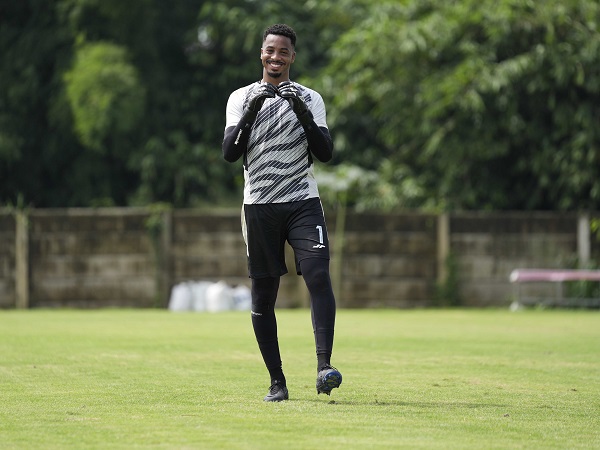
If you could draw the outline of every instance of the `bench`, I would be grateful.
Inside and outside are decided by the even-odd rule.
[[[563,283],[570,281],[594,281],[600,283],[600,270],[568,269],[516,269],[511,272],[509,279],[516,287],[515,297],[516,299],[510,307],[515,310],[526,303],[541,303],[547,306],[565,306],[596,307],[600,307],[600,298],[564,298],[564,292]],[[556,283],[556,291],[554,298],[522,298],[521,293],[521,283],[547,282]]]

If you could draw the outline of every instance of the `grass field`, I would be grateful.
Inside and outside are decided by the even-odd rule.
[[[282,353],[291,400],[281,403],[263,403],[269,382],[253,336],[248,312],[231,312],[216,314],[178,313],[154,310],[46,311],[0,311],[0,449],[348,449],[393,448],[450,449],[553,449],[600,448],[600,312],[592,311],[417,310],[339,310],[333,363],[344,375],[343,383],[330,397],[315,394],[316,369],[310,317],[308,310],[279,310],[278,315]]]

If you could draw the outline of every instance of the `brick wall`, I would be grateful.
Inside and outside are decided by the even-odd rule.
[[[457,261],[461,291],[461,297],[468,306],[493,306],[513,294],[512,287],[508,285],[508,276],[514,268],[573,268],[577,258],[577,224],[578,216],[574,214],[538,213],[464,213],[451,216],[451,250]],[[555,285],[541,284],[523,287],[530,295],[541,296],[554,294]]]
[[[347,219],[343,250],[343,260],[341,291],[338,295],[338,301],[341,306],[352,307],[401,307],[428,306],[433,296],[437,273],[436,241],[437,237],[437,216],[422,214],[370,214],[351,214]],[[332,216],[332,225],[327,227],[335,240],[335,217]],[[335,252],[333,256],[335,262]]]
[[[138,307],[154,306],[156,301],[156,279],[154,255],[150,236],[143,222],[148,216],[147,212],[132,210],[73,209],[69,210],[34,210],[29,213],[29,263],[30,307],[54,307],[58,306],[81,307],[107,307],[111,306]]]
[[[158,213],[144,209],[110,208],[106,209],[71,209],[31,210],[22,215],[26,220],[16,220],[13,212],[0,210],[0,308],[11,308],[23,302],[30,307],[166,307],[172,286],[183,281],[223,280],[233,285],[248,284],[244,242],[240,232],[240,210],[222,211],[179,210]],[[348,214],[345,232],[336,236],[336,216],[331,213],[327,214],[332,253],[332,274],[336,287],[336,295],[339,307],[427,307],[433,304],[438,284],[452,270],[444,263],[450,254],[454,259],[460,299],[468,306],[504,306],[510,302],[514,290],[507,279],[511,270],[517,267],[566,268],[575,265],[578,254],[578,216],[574,214],[542,213],[458,213],[446,216],[411,212],[396,214]],[[295,275],[292,251],[287,250],[289,275],[283,276],[278,304],[284,307],[307,306],[309,301],[302,278]],[[591,236],[589,254],[597,260],[600,250],[598,238]],[[150,222],[158,225],[151,234]],[[335,246],[343,237],[343,247]]]

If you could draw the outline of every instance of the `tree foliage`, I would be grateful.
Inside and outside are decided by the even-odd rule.
[[[70,189],[61,172],[75,160],[78,152],[76,140],[70,131],[70,119],[57,95],[62,83],[60,75],[68,65],[72,41],[69,31],[60,26],[52,2],[15,2],[1,1],[0,6],[0,51],[2,62],[0,66],[0,201],[14,203],[20,198],[29,205],[35,197],[42,205],[60,204],[64,199],[65,190]]]
[[[600,43],[598,3],[577,0],[540,2],[507,0],[495,1],[468,0],[444,2],[416,0],[403,5],[393,1],[383,4],[339,40],[334,47],[332,62],[327,69],[337,112],[335,125],[342,127],[349,159],[375,169],[388,158],[422,189],[423,195],[414,205],[428,205],[441,208],[554,209],[595,208],[600,204],[600,127]],[[358,141],[367,151],[361,155],[350,146],[360,139],[352,130],[359,129],[366,137]]]
[[[349,173],[363,173],[361,187],[343,195],[356,208],[418,207],[444,209],[598,209],[600,202],[600,8],[596,0],[450,0],[398,0],[280,1],[221,0],[164,2],[157,0],[25,0],[0,3],[0,181],[0,202],[15,203],[19,198],[35,206],[143,205],[162,201],[178,206],[239,202],[242,179],[240,165],[224,163],[220,152],[228,93],[261,77],[259,53],[263,29],[274,22],[287,22],[298,31],[297,57],[291,77],[320,91],[324,96],[336,149],[331,175],[343,178]]]
[[[64,76],[66,93],[73,115],[73,125],[84,146],[100,151],[105,151],[106,145],[120,135],[131,132],[140,121],[144,108],[145,92],[139,81],[137,69],[128,62],[125,49],[110,43],[99,42],[81,46],[76,52],[74,65]]]

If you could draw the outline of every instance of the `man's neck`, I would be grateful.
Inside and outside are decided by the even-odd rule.
[[[290,81],[290,77],[283,77],[273,78],[265,74],[264,73],[261,82],[264,83],[270,83],[276,86],[285,81]]]

